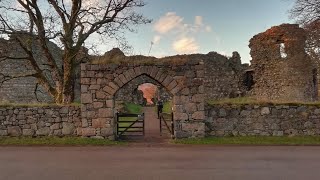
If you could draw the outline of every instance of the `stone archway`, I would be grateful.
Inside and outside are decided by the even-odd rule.
[[[130,81],[140,76],[145,75],[159,82],[166,90],[172,94],[173,98],[173,109],[175,124],[175,133],[176,137],[191,137],[204,136],[204,122],[205,116],[204,105],[203,78],[198,66],[178,65],[176,66],[168,65],[101,65],[83,64],[81,68],[82,72],[81,84],[82,122],[82,129],[79,131],[82,136],[100,136],[108,138],[113,138],[115,133],[114,128],[115,107],[114,102],[114,97],[117,91]],[[193,78],[186,77],[184,73],[190,73],[199,74],[199,77]]]

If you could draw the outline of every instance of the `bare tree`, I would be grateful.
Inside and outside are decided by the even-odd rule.
[[[296,0],[294,5],[292,9],[290,11],[290,16],[291,18],[296,20],[297,22],[298,23],[302,25],[307,32],[307,45],[306,49],[309,55],[320,65],[320,0]]]
[[[142,7],[146,4],[141,0],[0,0],[0,34],[4,34],[17,41],[25,53],[26,57],[12,57],[8,55],[2,55],[0,60],[13,59],[27,60],[29,64],[33,69],[33,73],[18,76],[31,76],[36,78],[38,83],[53,97],[56,103],[61,104],[67,104],[73,101],[74,81],[75,67],[82,61],[77,57],[87,39],[96,34],[103,39],[112,39],[123,40],[123,32],[128,30],[133,32],[135,25],[144,24],[151,22],[140,14],[136,12],[136,8]],[[50,41],[57,43],[62,48],[62,67],[57,63],[54,52],[50,51],[49,45]],[[40,45],[41,52],[45,55],[46,63],[46,67],[45,71],[36,60],[34,46],[36,44]],[[50,75],[47,75],[48,71]]]

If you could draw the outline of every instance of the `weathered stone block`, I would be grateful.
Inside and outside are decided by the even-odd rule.
[[[261,110],[261,115],[269,115],[270,113],[270,108],[268,107],[263,107]]]
[[[124,75],[122,74],[121,74],[118,76],[120,80],[123,84],[126,84],[128,81]]]
[[[18,126],[9,126],[8,129],[8,135],[11,136],[16,136],[14,137],[19,136],[22,134],[21,128]]]
[[[88,120],[84,118],[80,119],[83,121],[81,121],[82,123],[82,127],[88,127],[89,126],[88,121]]]
[[[8,135],[8,131],[6,130],[0,130],[0,136],[7,136]]]
[[[121,87],[125,84],[119,79],[121,78],[117,77],[114,79],[114,82],[120,87]]]
[[[61,114],[68,114],[69,112],[69,108],[66,106],[65,106],[61,108],[59,112]]]
[[[204,120],[205,118],[205,112],[203,111],[198,111],[192,114],[192,118],[196,120]]]
[[[94,108],[97,109],[102,108],[103,107],[103,103],[101,102],[94,102],[93,105]]]
[[[102,128],[101,131],[101,135],[105,137],[108,137],[113,135],[114,134],[113,129],[114,128]]]
[[[60,123],[56,123],[50,126],[51,131],[52,130],[55,130],[60,129]]]
[[[197,111],[197,104],[195,103],[188,103],[185,105],[185,109],[188,113],[192,113],[196,111]]]
[[[197,103],[204,102],[205,97],[204,94],[196,94],[192,96],[192,101]]]
[[[106,125],[106,118],[100,118],[96,119],[93,119],[92,122],[92,127],[95,128],[104,128]]]
[[[93,102],[92,98],[92,94],[88,93],[84,94],[81,94],[81,103],[85,104],[89,104]]]
[[[188,114],[184,113],[174,113],[174,118],[175,120],[179,120],[183,121],[184,120],[188,120],[189,118],[188,119]]]
[[[32,129],[23,129],[22,134],[24,136],[33,136],[35,133],[36,132]]]
[[[82,128],[81,133],[82,136],[86,137],[95,136],[96,134],[96,129],[94,128]]]
[[[99,90],[100,89],[100,85],[90,85],[89,88],[89,90]]]
[[[41,128],[36,131],[36,135],[44,136],[48,136],[50,133],[50,128],[48,127],[44,127],[42,128]]]
[[[178,85],[176,81],[172,81],[168,86],[167,89],[170,91],[176,87]]]
[[[98,110],[98,117],[100,118],[104,118],[113,117],[114,116],[113,109],[111,108],[102,108]]]
[[[106,97],[106,93],[105,93],[101,91],[97,91],[96,94],[96,98],[99,99],[105,99]]]
[[[73,123],[71,123],[63,122],[62,125],[62,134],[67,135],[71,135],[75,133],[75,127]]]
[[[106,100],[106,107],[109,108],[113,108],[114,107],[113,102],[113,100]]]
[[[118,88],[120,87],[113,82],[110,82],[108,85],[112,88],[116,90],[120,89]]]
[[[117,90],[114,89],[109,86],[106,86],[102,89],[109,94],[113,95],[114,94],[115,94]]]

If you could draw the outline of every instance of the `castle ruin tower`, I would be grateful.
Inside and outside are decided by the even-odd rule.
[[[257,99],[269,101],[288,102],[304,102],[315,101],[317,98],[317,71],[316,67],[305,51],[306,34],[304,30],[295,24],[285,24],[273,27],[268,30],[253,37],[250,41],[251,54],[252,58],[251,65],[254,70],[254,82],[255,82],[252,93]]]

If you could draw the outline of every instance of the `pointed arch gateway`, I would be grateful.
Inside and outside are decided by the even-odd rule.
[[[167,74],[163,71],[156,67],[152,67],[151,69],[148,69],[148,67],[138,67],[129,70],[121,74],[114,78],[114,80],[110,82],[107,86],[104,87],[104,91],[111,95],[109,96],[114,96],[118,90],[131,81],[136,78],[140,76],[145,75],[155,80],[164,87],[165,87],[167,91],[171,93],[173,96],[179,92],[183,87],[180,85],[178,83],[173,77]]]
[[[107,138],[114,139],[115,131],[115,125],[114,121],[115,115],[115,106],[114,101],[116,93],[124,86],[134,79],[144,75],[147,76],[161,84],[173,97],[173,110],[175,125],[175,135],[177,138],[184,137],[193,137],[204,136],[204,121],[205,117],[204,108],[204,93],[203,76],[204,72],[200,65],[196,66],[180,65],[116,65],[112,64],[110,65],[102,64],[98,65],[90,64],[83,64],[81,67],[81,78],[82,128],[78,131],[79,135],[86,136],[99,136]],[[195,77],[188,77],[187,74],[194,74]]]

